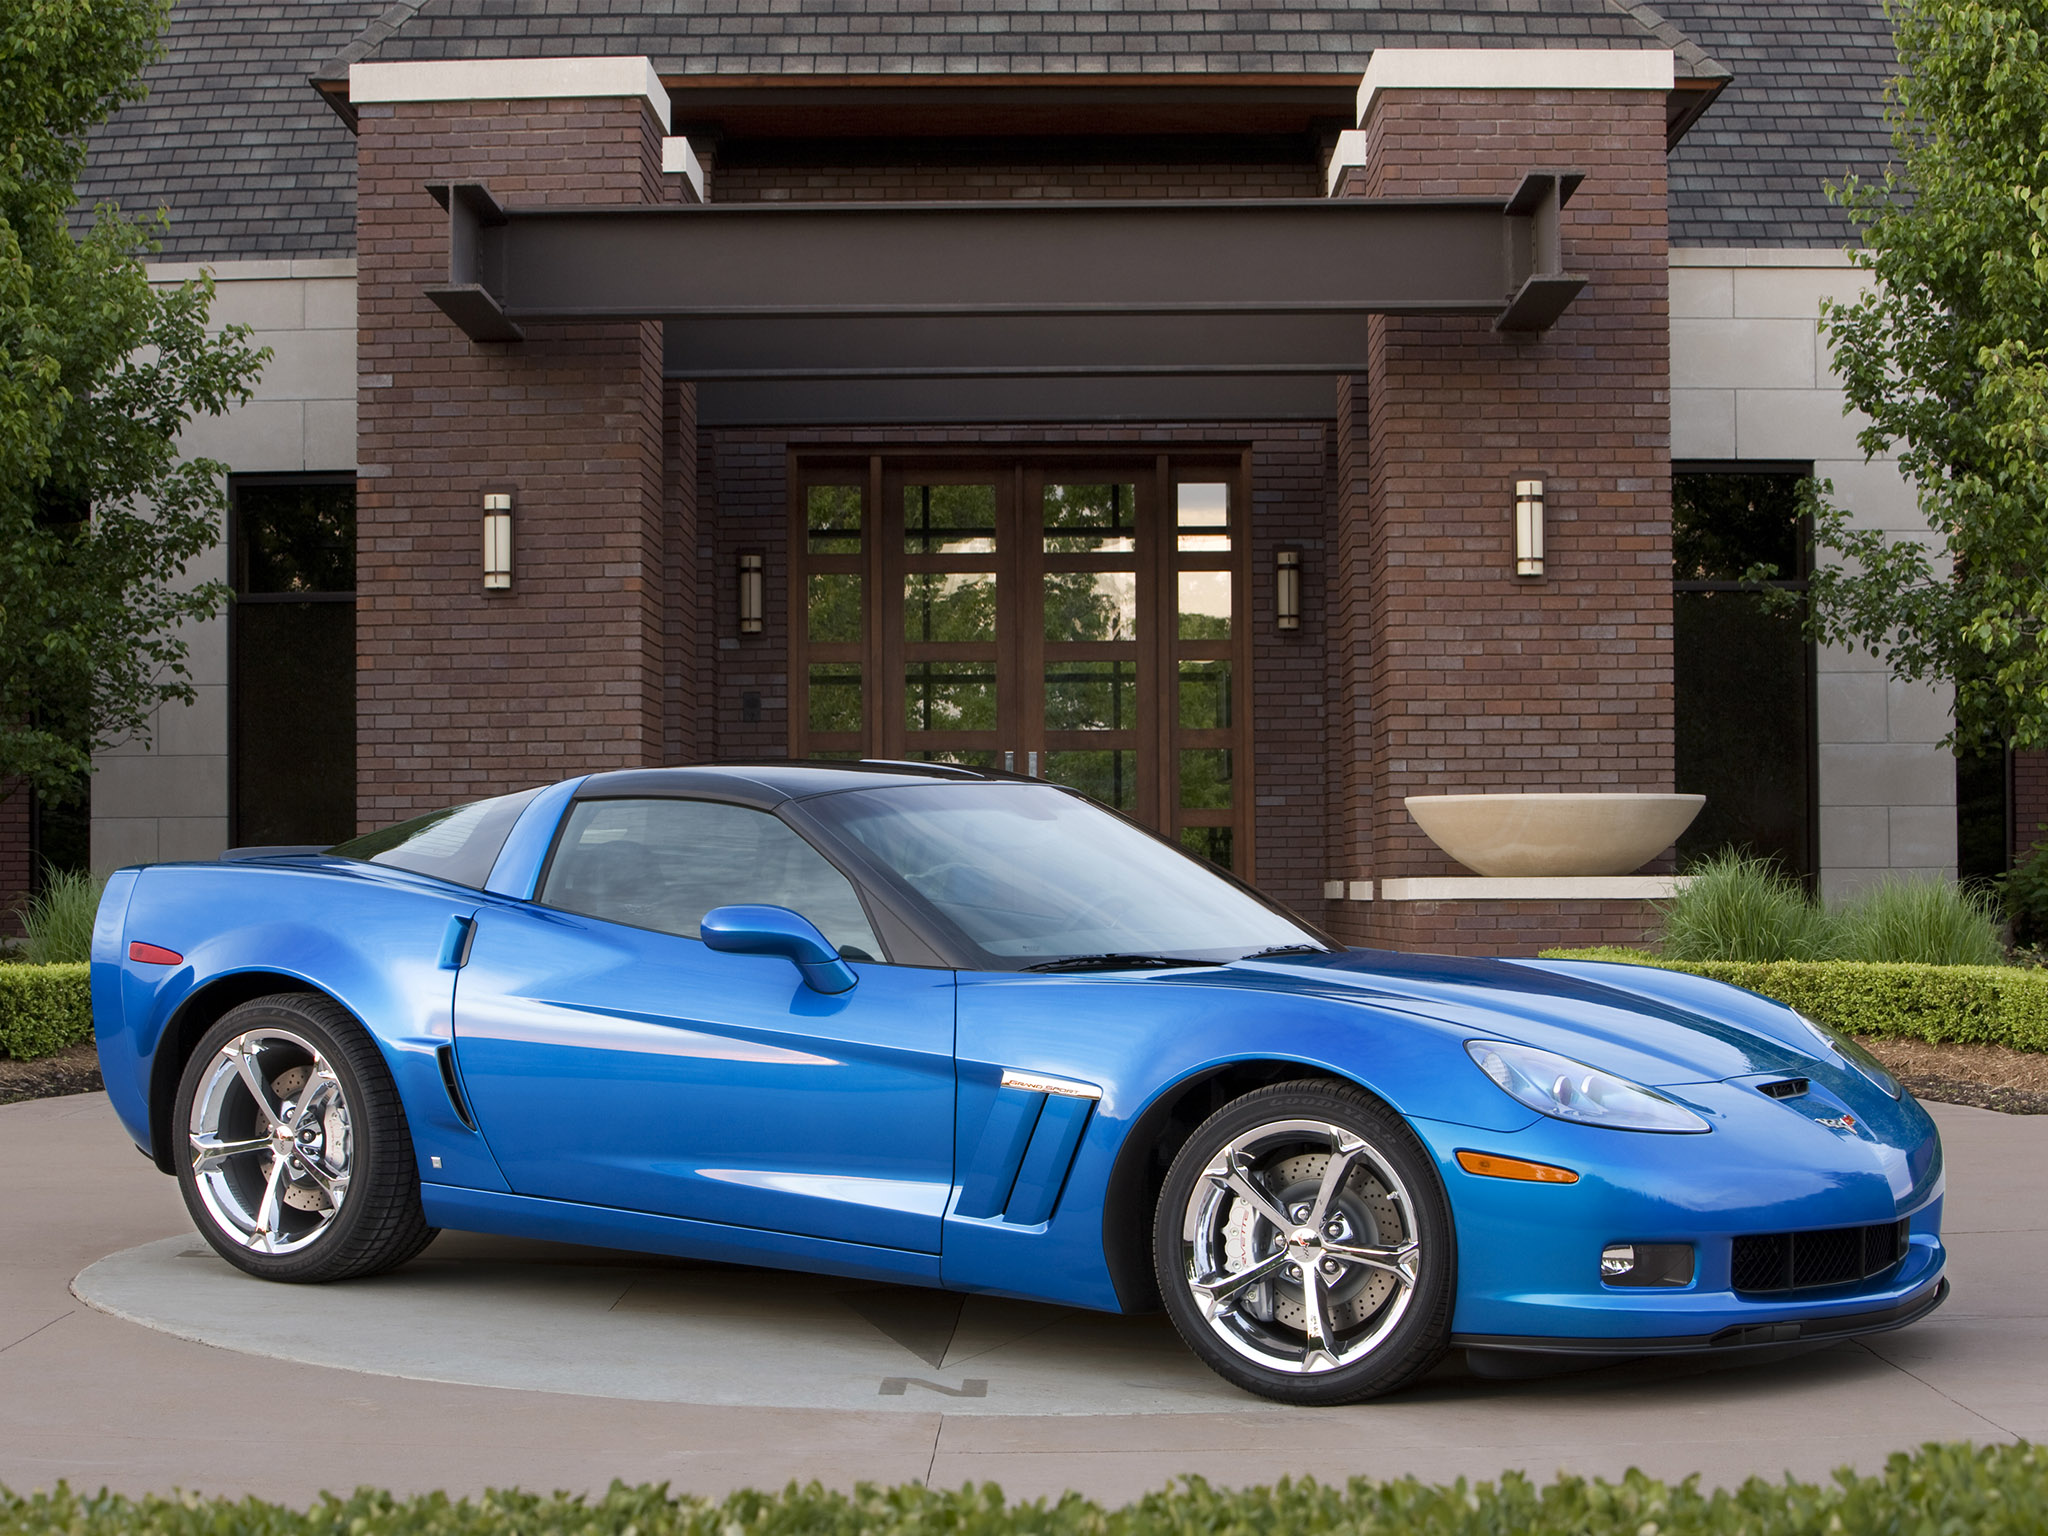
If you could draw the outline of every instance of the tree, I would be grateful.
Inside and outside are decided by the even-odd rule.
[[[51,799],[73,794],[94,750],[146,735],[157,706],[193,698],[179,626],[220,613],[227,596],[220,582],[180,586],[188,564],[220,540],[225,465],[179,455],[176,438],[195,414],[217,415],[248,400],[267,352],[250,347],[246,327],[209,333],[210,280],[152,289],[143,262],[155,248],[151,228],[105,206],[80,219],[73,204],[88,131],[143,94],[142,71],[157,55],[169,0],[12,0],[0,14],[0,778],[20,778]]]
[[[1863,297],[1824,305],[1822,320],[1849,403],[1870,418],[1858,441],[1870,455],[1895,451],[1929,525],[1929,537],[1896,537],[1853,526],[1825,483],[1809,488],[1816,545],[1837,558],[1818,560],[1808,597],[1809,630],[1819,639],[1881,654],[1898,679],[1952,683],[1956,691],[1956,746],[1965,750],[2048,743],[2048,255],[2048,2],[2027,0],[1889,0],[1901,68],[1888,93],[1897,163],[1880,186],[1851,179],[1834,193],[1862,231],[1853,259],[1875,279]]]

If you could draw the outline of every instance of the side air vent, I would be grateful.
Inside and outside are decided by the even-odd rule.
[[[1896,1264],[1905,1253],[1909,1223],[1905,1219],[1868,1226],[1800,1232],[1738,1236],[1733,1241],[1731,1283],[1738,1292],[1766,1292],[1813,1288],[1850,1283],[1882,1273]]]
[[[476,1127],[462,1093],[456,1073],[452,1046],[444,1044],[437,1049],[437,1055],[444,1088],[455,1113],[465,1127],[474,1132]]]
[[[1792,1077],[1774,1081],[1758,1083],[1758,1091],[1774,1099],[1789,1099],[1804,1095],[1809,1089],[1809,1080],[1804,1077]]]

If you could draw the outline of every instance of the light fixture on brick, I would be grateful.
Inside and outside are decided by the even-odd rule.
[[[483,585],[486,590],[508,590],[512,584],[513,559],[512,546],[512,496],[507,493],[489,493],[484,496],[483,529]]]
[[[749,635],[761,633],[764,627],[765,555],[759,552],[742,552],[738,558],[738,609],[740,634]]]
[[[1523,577],[1541,577],[1544,573],[1544,482],[1538,478],[1515,481],[1515,566],[1517,575]]]
[[[1282,631],[1294,631],[1300,628],[1301,600],[1301,552],[1297,549],[1283,548],[1277,551],[1275,559],[1275,602],[1276,628]]]

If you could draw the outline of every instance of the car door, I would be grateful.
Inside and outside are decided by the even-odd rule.
[[[477,1123],[517,1193],[935,1254],[952,1175],[954,973],[887,964],[852,882],[785,823],[764,810],[717,801],[650,798],[572,802],[535,902],[481,909],[455,1000],[456,1059]],[[850,991],[830,996],[811,990],[786,958],[713,952],[695,935],[705,910],[738,902],[784,906],[806,915],[848,959],[859,980]]]

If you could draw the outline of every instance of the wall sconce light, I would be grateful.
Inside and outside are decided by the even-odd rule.
[[[1298,549],[1284,548],[1276,552],[1275,577],[1275,598],[1276,628],[1282,631],[1294,631],[1300,628],[1301,598],[1301,553]]]
[[[738,556],[738,581],[737,585],[739,628],[742,635],[760,634],[764,626],[765,577],[765,556],[758,552],[744,552]]]
[[[1542,480],[1530,479],[1515,482],[1515,540],[1516,574],[1521,577],[1541,577],[1544,573],[1544,484]]]
[[[483,536],[483,585],[486,590],[506,590],[511,587],[513,570],[511,496],[505,493],[485,494],[482,532]]]

